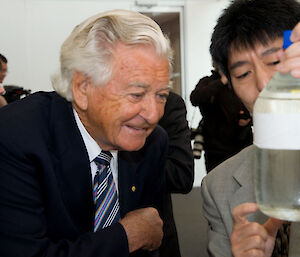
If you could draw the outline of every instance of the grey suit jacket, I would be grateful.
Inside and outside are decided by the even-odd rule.
[[[253,179],[253,173],[254,147],[253,145],[246,148],[211,171],[203,180],[201,190],[203,201],[203,207],[204,215],[209,223],[208,240],[208,249],[210,256],[221,257],[221,256],[228,257],[232,255],[229,237],[232,231],[233,220],[232,219],[232,210],[237,206],[246,202],[255,202],[255,197]],[[291,227],[290,246],[289,256],[292,257],[300,256],[300,223],[293,223]],[[255,213],[247,216],[248,220],[252,222],[257,222],[262,224],[269,218],[259,211]]]

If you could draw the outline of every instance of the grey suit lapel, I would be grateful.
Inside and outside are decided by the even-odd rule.
[[[239,159],[243,160],[240,164],[235,170],[232,175],[233,179],[236,183],[236,189],[231,199],[230,204],[231,212],[237,206],[243,203],[250,202],[256,202],[255,196],[254,183],[254,169],[253,165],[254,159],[254,148],[252,145],[248,150],[244,151],[239,154]],[[300,222],[294,222],[291,227],[289,257],[300,257]],[[262,224],[269,218],[260,211],[255,213],[247,216],[248,220],[252,222],[257,222]]]
[[[254,183],[254,164],[253,166],[254,158],[254,147],[252,146],[247,150],[240,153],[240,158],[243,160],[237,169],[233,172],[233,178],[236,182],[237,185],[235,193],[233,195],[232,200],[230,203],[231,212],[237,206],[243,203],[250,202],[256,202],[255,196]],[[247,217],[249,221],[254,221],[259,223],[263,223],[267,220],[267,216],[259,211],[249,215]]]
[[[240,166],[238,170],[237,169],[233,175],[233,179],[237,182],[237,188],[233,196],[232,200],[230,204],[232,209],[238,205],[239,205],[246,202],[255,202],[255,198],[253,186],[253,179],[252,172],[249,168],[244,166]]]

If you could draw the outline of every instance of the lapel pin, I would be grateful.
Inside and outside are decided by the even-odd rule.
[[[134,186],[133,185],[131,189],[133,193],[134,192],[136,191],[136,187]]]

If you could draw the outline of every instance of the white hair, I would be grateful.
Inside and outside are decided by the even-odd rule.
[[[104,12],[89,18],[74,28],[70,36],[66,39],[61,48],[60,61],[60,72],[56,74],[52,77],[52,85],[56,92],[69,101],[73,101],[72,90],[72,79],[75,70],[83,73],[89,77],[95,85],[104,85],[109,82],[112,75],[112,67],[113,47],[119,42],[129,45],[152,45],[156,50],[158,56],[168,59],[171,73],[172,52],[168,38],[164,36],[158,24],[148,17],[137,12],[124,10],[111,10],[113,11]]]

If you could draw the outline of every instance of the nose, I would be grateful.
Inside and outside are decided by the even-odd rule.
[[[163,109],[162,104],[158,103],[156,100],[154,95],[148,95],[144,100],[143,102],[142,109],[140,113],[141,116],[146,120],[148,124],[152,125],[157,124],[160,119],[161,118],[163,113]]]
[[[261,92],[268,83],[270,80],[273,74],[265,65],[261,64],[260,66],[256,68],[256,79],[257,81],[256,86],[258,91]]]

